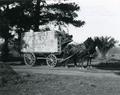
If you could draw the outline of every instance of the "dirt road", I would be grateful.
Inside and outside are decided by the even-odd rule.
[[[19,66],[12,66],[15,71],[20,72],[36,73],[43,74],[49,74],[64,75],[73,75],[82,76],[80,75],[85,76],[91,76],[103,78],[104,77],[116,77],[120,78],[120,76],[118,75],[120,71],[116,71],[118,70],[114,71],[106,70],[108,71],[104,70],[99,70],[94,68],[90,69],[83,69],[72,67],[71,68],[59,67],[52,68],[45,66],[39,66],[33,67]]]

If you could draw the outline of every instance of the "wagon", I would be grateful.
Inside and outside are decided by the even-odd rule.
[[[56,57],[59,56],[61,53],[61,38],[59,35],[58,37],[55,31],[36,32],[31,31],[29,32],[24,33],[24,35],[22,37],[22,47],[21,52],[23,53],[24,57],[24,61],[27,66],[34,66],[37,60],[41,59],[45,59],[48,66],[53,67],[55,67],[57,63],[60,60],[64,60],[61,58]],[[70,57],[66,58],[67,59]]]

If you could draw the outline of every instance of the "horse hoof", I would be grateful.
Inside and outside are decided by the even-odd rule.
[[[88,67],[91,69],[92,69],[92,66]]]
[[[65,66],[65,68],[68,68],[68,66]]]
[[[92,69],[92,66],[88,67],[86,68],[88,69]]]
[[[84,67],[80,67],[79,69],[84,69]]]

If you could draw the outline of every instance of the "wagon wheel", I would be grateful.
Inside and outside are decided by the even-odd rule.
[[[46,60],[48,66],[51,67],[55,67],[57,63],[57,59],[55,55],[54,54],[50,54],[50,56],[49,54]]]
[[[26,65],[31,67],[35,65],[36,59],[35,55],[32,53],[25,53],[24,56],[24,61]]]

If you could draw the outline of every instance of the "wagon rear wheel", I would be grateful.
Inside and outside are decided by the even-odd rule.
[[[51,67],[55,67],[57,63],[57,59],[55,55],[54,54],[50,54],[50,56],[49,54],[46,60],[48,66]]]
[[[24,61],[26,65],[31,67],[35,65],[36,59],[35,55],[32,53],[25,53],[24,56]]]

